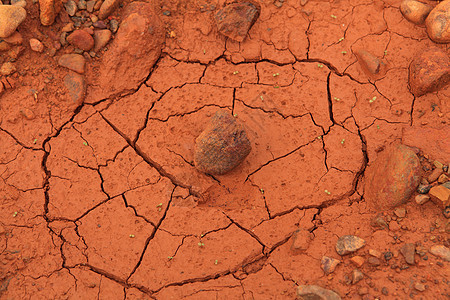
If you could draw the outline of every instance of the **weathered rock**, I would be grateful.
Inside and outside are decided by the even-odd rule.
[[[414,265],[415,263],[415,245],[412,243],[406,243],[401,247],[400,251],[404,257],[406,262],[410,265]]]
[[[73,0],[68,0],[68,1],[64,3],[64,7],[69,16],[74,16],[76,13],[78,8],[77,7],[77,3]]]
[[[108,50],[103,56],[100,66],[99,75],[96,79],[94,90],[94,99],[103,99],[112,95],[120,93],[124,91],[137,88],[139,84],[145,80],[154,64],[160,56],[165,37],[165,32],[164,27],[154,10],[151,4],[140,2],[131,2],[125,9],[123,16],[123,20],[113,42],[109,45]],[[118,77],[123,78],[123,80],[117,81]]]
[[[437,43],[450,43],[450,0],[444,0],[435,7],[429,14],[425,22],[426,27],[428,35],[430,39]]]
[[[448,262],[450,262],[450,249],[443,245],[433,245],[430,249],[430,251],[429,252],[435,256],[439,257]]]
[[[119,23],[116,19],[112,19],[110,22],[109,27],[110,25],[110,31],[111,29],[112,33],[116,33],[119,27]]]
[[[375,267],[380,265],[381,263],[381,261],[376,257],[369,257],[367,261],[369,265],[370,265]]]
[[[215,18],[216,24],[219,32],[224,35],[236,41],[243,42],[248,32],[259,16],[260,12],[260,8],[254,4],[249,2],[240,2],[227,5],[216,13]]]
[[[0,68],[0,75],[2,75],[7,76],[12,74],[17,70],[15,66],[12,62],[6,62],[5,64],[4,62]]]
[[[362,280],[364,277],[363,273],[358,269],[354,269],[351,274],[352,280],[352,284],[355,284]]]
[[[297,299],[302,300],[341,300],[342,298],[335,292],[331,290],[325,289],[319,286],[313,285],[299,285],[297,289]]]
[[[71,100],[74,105],[77,106],[81,105],[83,103],[86,91],[86,83],[84,77],[74,72],[71,72],[65,76],[64,79],[64,84],[67,90]]]
[[[447,85],[450,81],[450,58],[444,51],[436,47],[429,47],[415,55],[409,67],[409,83],[412,93],[417,97],[421,96],[430,92],[436,91]]]
[[[48,26],[53,24],[55,20],[56,16],[59,12],[61,10],[62,4],[61,0],[39,0],[40,18],[41,24],[45,26]]]
[[[121,0],[105,0],[101,6],[100,8],[98,17],[101,19],[105,19],[115,11],[119,5],[120,1]]]
[[[382,253],[374,249],[369,249],[369,255],[374,256],[372,257],[380,258],[382,255]]]
[[[403,206],[402,208],[398,208],[394,209],[394,213],[397,217],[402,218],[404,218],[406,215],[406,210]]]
[[[445,174],[441,174],[438,179],[438,181],[437,179],[438,183],[442,184],[447,182],[449,181],[449,177]]]
[[[436,181],[440,176],[443,172],[443,170],[438,168],[435,168],[429,176],[428,175],[427,181],[430,183],[432,183]]]
[[[415,200],[417,204],[422,205],[430,200],[430,196],[421,194],[420,195],[416,195]]]
[[[332,273],[340,262],[341,262],[340,260],[325,256],[323,256],[321,260],[321,267],[325,274],[327,275]]]
[[[10,5],[0,5],[0,38],[5,38],[11,36],[15,31],[20,24],[25,20],[26,16],[26,10],[20,6]]]
[[[401,3],[400,8],[400,10],[404,17],[409,21],[415,24],[420,25],[424,23],[427,17],[433,8],[432,6],[423,3],[418,1],[412,0],[405,0]]]
[[[38,40],[34,38],[31,38],[29,41],[30,46],[33,51],[37,52],[42,53],[44,49],[44,45]]]
[[[85,59],[82,55],[78,54],[63,54],[58,60],[58,64],[63,67],[67,68],[78,73],[83,74],[85,69]]]
[[[442,209],[447,208],[445,207],[450,206],[450,189],[448,188],[443,185],[439,185],[431,188],[429,193],[431,197],[431,199],[436,205]]]
[[[404,203],[408,200],[419,184],[420,180],[420,163],[418,158],[414,152],[408,147],[400,144],[395,144],[387,147],[366,170],[365,195],[367,203],[377,209],[383,209],[396,207]]]
[[[303,253],[308,249],[312,239],[312,237],[311,233],[307,230],[302,229],[304,230],[299,230],[295,232],[292,236],[292,240],[291,249],[292,253],[295,255],[302,253]]]
[[[427,194],[431,188],[433,186],[429,184],[422,184],[421,182],[417,188],[417,192],[421,194]]]
[[[350,260],[355,266],[360,267],[364,264],[365,260],[363,257],[359,256],[355,256],[350,259]]]
[[[384,65],[384,64],[379,58],[367,51],[362,49],[359,49],[354,52],[356,57],[357,57],[359,63],[363,69],[371,74],[376,75],[380,74],[381,70]]]
[[[194,159],[195,165],[198,170],[207,174],[220,175],[227,173],[241,163],[251,151],[251,144],[243,127],[236,120],[229,111],[222,110],[218,110],[212,118],[209,124],[204,131],[200,134],[196,140]]]
[[[106,30],[98,30],[94,32],[94,51],[98,51],[105,47],[111,38],[112,34],[110,30],[104,29]]]
[[[356,236],[350,235],[345,235],[341,237],[337,240],[336,246],[336,250],[339,255],[345,255],[356,251],[361,248],[365,245],[365,241],[362,239]]]
[[[74,46],[75,47],[85,51],[87,51],[91,50],[94,46],[94,40],[92,36],[84,30],[74,30],[67,38],[67,42]]]
[[[426,290],[426,286],[424,284],[420,283],[415,283],[414,286],[414,288],[418,291],[422,292]]]
[[[86,10],[90,13],[92,13],[94,11],[94,7],[96,2],[95,0],[90,0],[86,2]]]
[[[19,32],[15,31],[12,35],[8,37],[3,39],[6,43],[13,45],[21,45],[23,42],[23,38],[21,34]]]

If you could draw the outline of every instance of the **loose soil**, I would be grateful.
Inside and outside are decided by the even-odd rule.
[[[87,62],[85,77],[89,88],[83,104],[75,106],[64,99],[63,78],[69,71],[60,67],[49,53],[35,53],[27,46],[15,63],[18,71],[7,79],[9,86],[0,99],[0,299],[295,299],[297,285],[313,284],[336,291],[345,299],[449,299],[449,264],[426,251],[435,244],[449,245],[448,222],[439,207],[430,201],[420,206],[413,200],[403,206],[407,215],[401,219],[391,210],[383,212],[371,210],[364,198],[364,173],[366,168],[389,143],[398,142],[420,149],[423,162],[438,160],[448,165],[450,156],[449,131],[450,87],[415,98],[408,88],[408,67],[415,51],[436,45],[450,54],[449,45],[437,45],[428,39],[425,28],[411,24],[400,14],[398,0],[370,1],[365,0],[309,1],[303,7],[298,0],[261,1],[261,14],[242,44],[218,34],[212,15],[225,4],[225,0],[160,0],[156,10],[168,33],[162,53],[144,81],[118,95],[99,98],[89,79],[99,77],[98,66],[102,55]],[[229,110],[245,127],[253,148],[243,163],[226,175],[210,176],[198,172],[193,165],[195,140],[218,108]],[[51,46],[64,24],[60,19],[50,27],[40,26],[38,4],[27,4],[28,18],[18,29],[26,41],[34,37]],[[384,60],[386,73],[375,79],[363,71],[353,52],[361,48]],[[364,239],[367,245],[354,254],[340,257],[334,247],[341,235],[355,235]],[[299,229],[313,233],[306,252],[292,252],[292,235]],[[415,243],[424,255],[416,255],[416,265],[407,265],[399,249],[406,243]],[[349,259],[356,254],[367,260],[360,268],[365,278],[353,285],[348,281],[355,266]],[[334,272],[326,276],[320,266],[323,255],[342,260]],[[379,267],[368,263],[369,248],[382,253]],[[372,221],[380,212],[390,227],[383,229],[372,226]],[[117,78],[110,84],[120,86],[128,79]],[[60,54],[74,51],[70,46],[60,50]],[[120,19],[124,7],[114,13]],[[391,260],[385,260],[385,253],[392,254]]]

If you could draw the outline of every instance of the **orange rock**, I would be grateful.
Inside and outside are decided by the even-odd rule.
[[[401,3],[400,8],[400,10],[404,17],[409,21],[415,24],[419,25],[424,23],[427,17],[433,8],[431,6],[418,1],[412,0],[405,0]]]
[[[431,11],[426,20],[425,23],[427,30],[428,35],[430,39],[437,43],[450,43],[450,0],[445,0],[440,3]]]
[[[432,187],[429,193],[431,196],[431,200],[435,203],[442,209],[450,205],[450,189],[449,189],[443,185],[440,185]]]
[[[363,257],[359,256],[355,256],[350,259],[350,260],[355,266],[360,267],[364,264],[365,260]]]

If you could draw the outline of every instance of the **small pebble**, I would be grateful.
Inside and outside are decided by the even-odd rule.
[[[417,204],[422,205],[430,200],[430,196],[424,194],[420,194],[415,196],[415,200]]]
[[[363,257],[359,256],[355,256],[350,259],[350,260],[355,266],[360,267],[364,264],[365,260]]]
[[[396,208],[394,211],[394,213],[397,217],[402,218],[404,218],[406,215],[406,209],[404,208]]]
[[[420,283],[415,283],[414,288],[419,291],[421,292],[425,291],[426,288],[424,284]]]
[[[352,275],[352,284],[355,284],[362,280],[364,277],[363,273],[358,269],[354,269],[352,272],[351,277]]]
[[[411,243],[406,243],[401,247],[400,251],[404,257],[406,261],[409,265],[414,265],[415,263],[415,256],[414,258],[415,252],[415,244]]]
[[[430,190],[432,186],[433,185],[425,184],[421,184],[423,183],[419,184],[418,189],[417,187],[417,192],[421,194],[427,194]]]
[[[12,62],[5,62],[7,63],[3,63],[0,69],[0,74],[6,76],[13,74],[17,70],[15,66]]]
[[[30,46],[33,51],[37,52],[42,53],[44,49],[44,45],[38,40],[34,38],[31,38],[29,41]]]
[[[345,235],[341,237],[337,240],[336,246],[336,250],[339,255],[345,255],[356,251],[361,248],[365,245],[365,240],[362,239],[356,236],[350,235]]]
[[[321,267],[322,269],[326,275],[333,273],[338,264],[341,262],[340,260],[325,256],[323,256],[321,262]]]
[[[119,27],[119,23],[116,19],[112,19],[109,24],[110,28],[110,30],[113,32],[111,33],[116,33]]]

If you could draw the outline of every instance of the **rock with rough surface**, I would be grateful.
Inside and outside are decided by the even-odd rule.
[[[91,50],[94,46],[94,40],[92,36],[87,32],[84,30],[78,30],[80,29],[73,31],[67,38],[67,42],[74,46],[75,47],[85,51],[87,51]]]
[[[368,204],[373,207],[381,210],[398,206],[406,202],[411,196],[418,186],[420,181],[420,163],[416,154],[407,146],[400,144],[394,144],[388,146],[384,151],[380,153],[376,159],[366,170],[365,193],[365,198]]]
[[[412,93],[417,97],[421,96],[428,93],[436,91],[447,85],[450,81],[450,59],[446,52],[436,47],[430,47],[413,56],[414,58],[409,67],[409,83]]]
[[[429,193],[431,197],[431,199],[436,205],[442,209],[444,209],[448,206],[450,206],[450,189],[448,188],[443,184],[441,185],[435,186],[430,189]]]
[[[165,40],[165,32],[163,24],[155,12],[152,4],[141,2],[131,2],[125,9],[123,15],[123,20],[113,42],[111,42],[100,63],[99,76],[94,79],[94,84],[92,94],[93,99],[103,99],[127,90],[136,89],[147,77],[151,69],[159,57]],[[115,79],[119,77],[123,79],[119,81]]]
[[[64,84],[67,90],[69,97],[69,98],[74,106],[77,107],[83,103],[85,95],[86,89],[86,83],[83,76],[80,75],[74,72],[71,72],[65,76],[64,79]]]
[[[98,51],[105,47],[111,38],[112,34],[110,30],[104,29],[106,30],[98,30],[94,32],[94,51]]]
[[[369,73],[373,75],[377,75],[381,73],[382,68],[384,64],[379,58],[369,52],[365,50],[360,49],[355,51],[355,55],[357,58],[359,63],[364,70]]]
[[[105,0],[102,4],[99,11],[99,15],[98,15],[101,20],[105,19],[110,15],[116,10],[120,3],[120,0]]]
[[[297,299],[302,300],[341,300],[342,298],[335,292],[331,290],[325,289],[319,286],[313,285],[299,285],[297,289]]]
[[[341,262],[340,260],[325,256],[323,256],[321,260],[321,267],[325,274],[327,275],[333,273],[338,264]]]
[[[20,24],[25,20],[27,14],[25,9],[19,6],[11,5],[0,5],[0,38],[6,38],[12,35]]]
[[[427,17],[433,8],[433,7],[427,4],[418,1],[412,0],[405,0],[401,3],[400,8],[400,10],[404,17],[409,21],[417,25],[420,25],[424,23]]]
[[[236,120],[229,111],[222,110],[218,110],[212,118],[209,124],[203,132],[197,137],[195,147],[194,160],[196,168],[201,172],[214,175],[221,175],[230,171],[240,164],[251,151],[251,146],[244,128]]]
[[[219,32],[227,37],[239,42],[243,42],[248,32],[259,16],[260,12],[260,8],[254,4],[249,2],[240,2],[227,5],[216,13],[215,18],[216,24]]]
[[[433,245],[430,249],[430,251],[429,252],[435,256],[439,257],[448,262],[450,262],[450,249],[447,247],[443,245]]]
[[[37,52],[42,53],[44,49],[44,45],[38,40],[34,38],[31,38],[29,41],[30,46],[33,51]]]
[[[431,11],[426,20],[425,23],[427,30],[428,35],[430,39],[437,43],[450,43],[450,0],[445,0],[440,3]]]
[[[58,60],[58,64],[63,67],[67,68],[78,73],[83,74],[85,69],[85,59],[82,55],[78,54],[63,54]]]
[[[41,24],[45,26],[48,26],[53,24],[55,20],[56,16],[59,12],[61,10],[62,4],[61,0],[39,0],[40,18]]]
[[[356,236],[350,235],[345,235],[341,237],[337,240],[336,246],[336,250],[339,255],[344,255],[355,252],[356,251],[361,248],[365,245],[365,240]]]
[[[414,265],[415,263],[415,245],[412,243],[406,243],[401,247],[400,251],[404,257],[406,262],[410,265]]]

